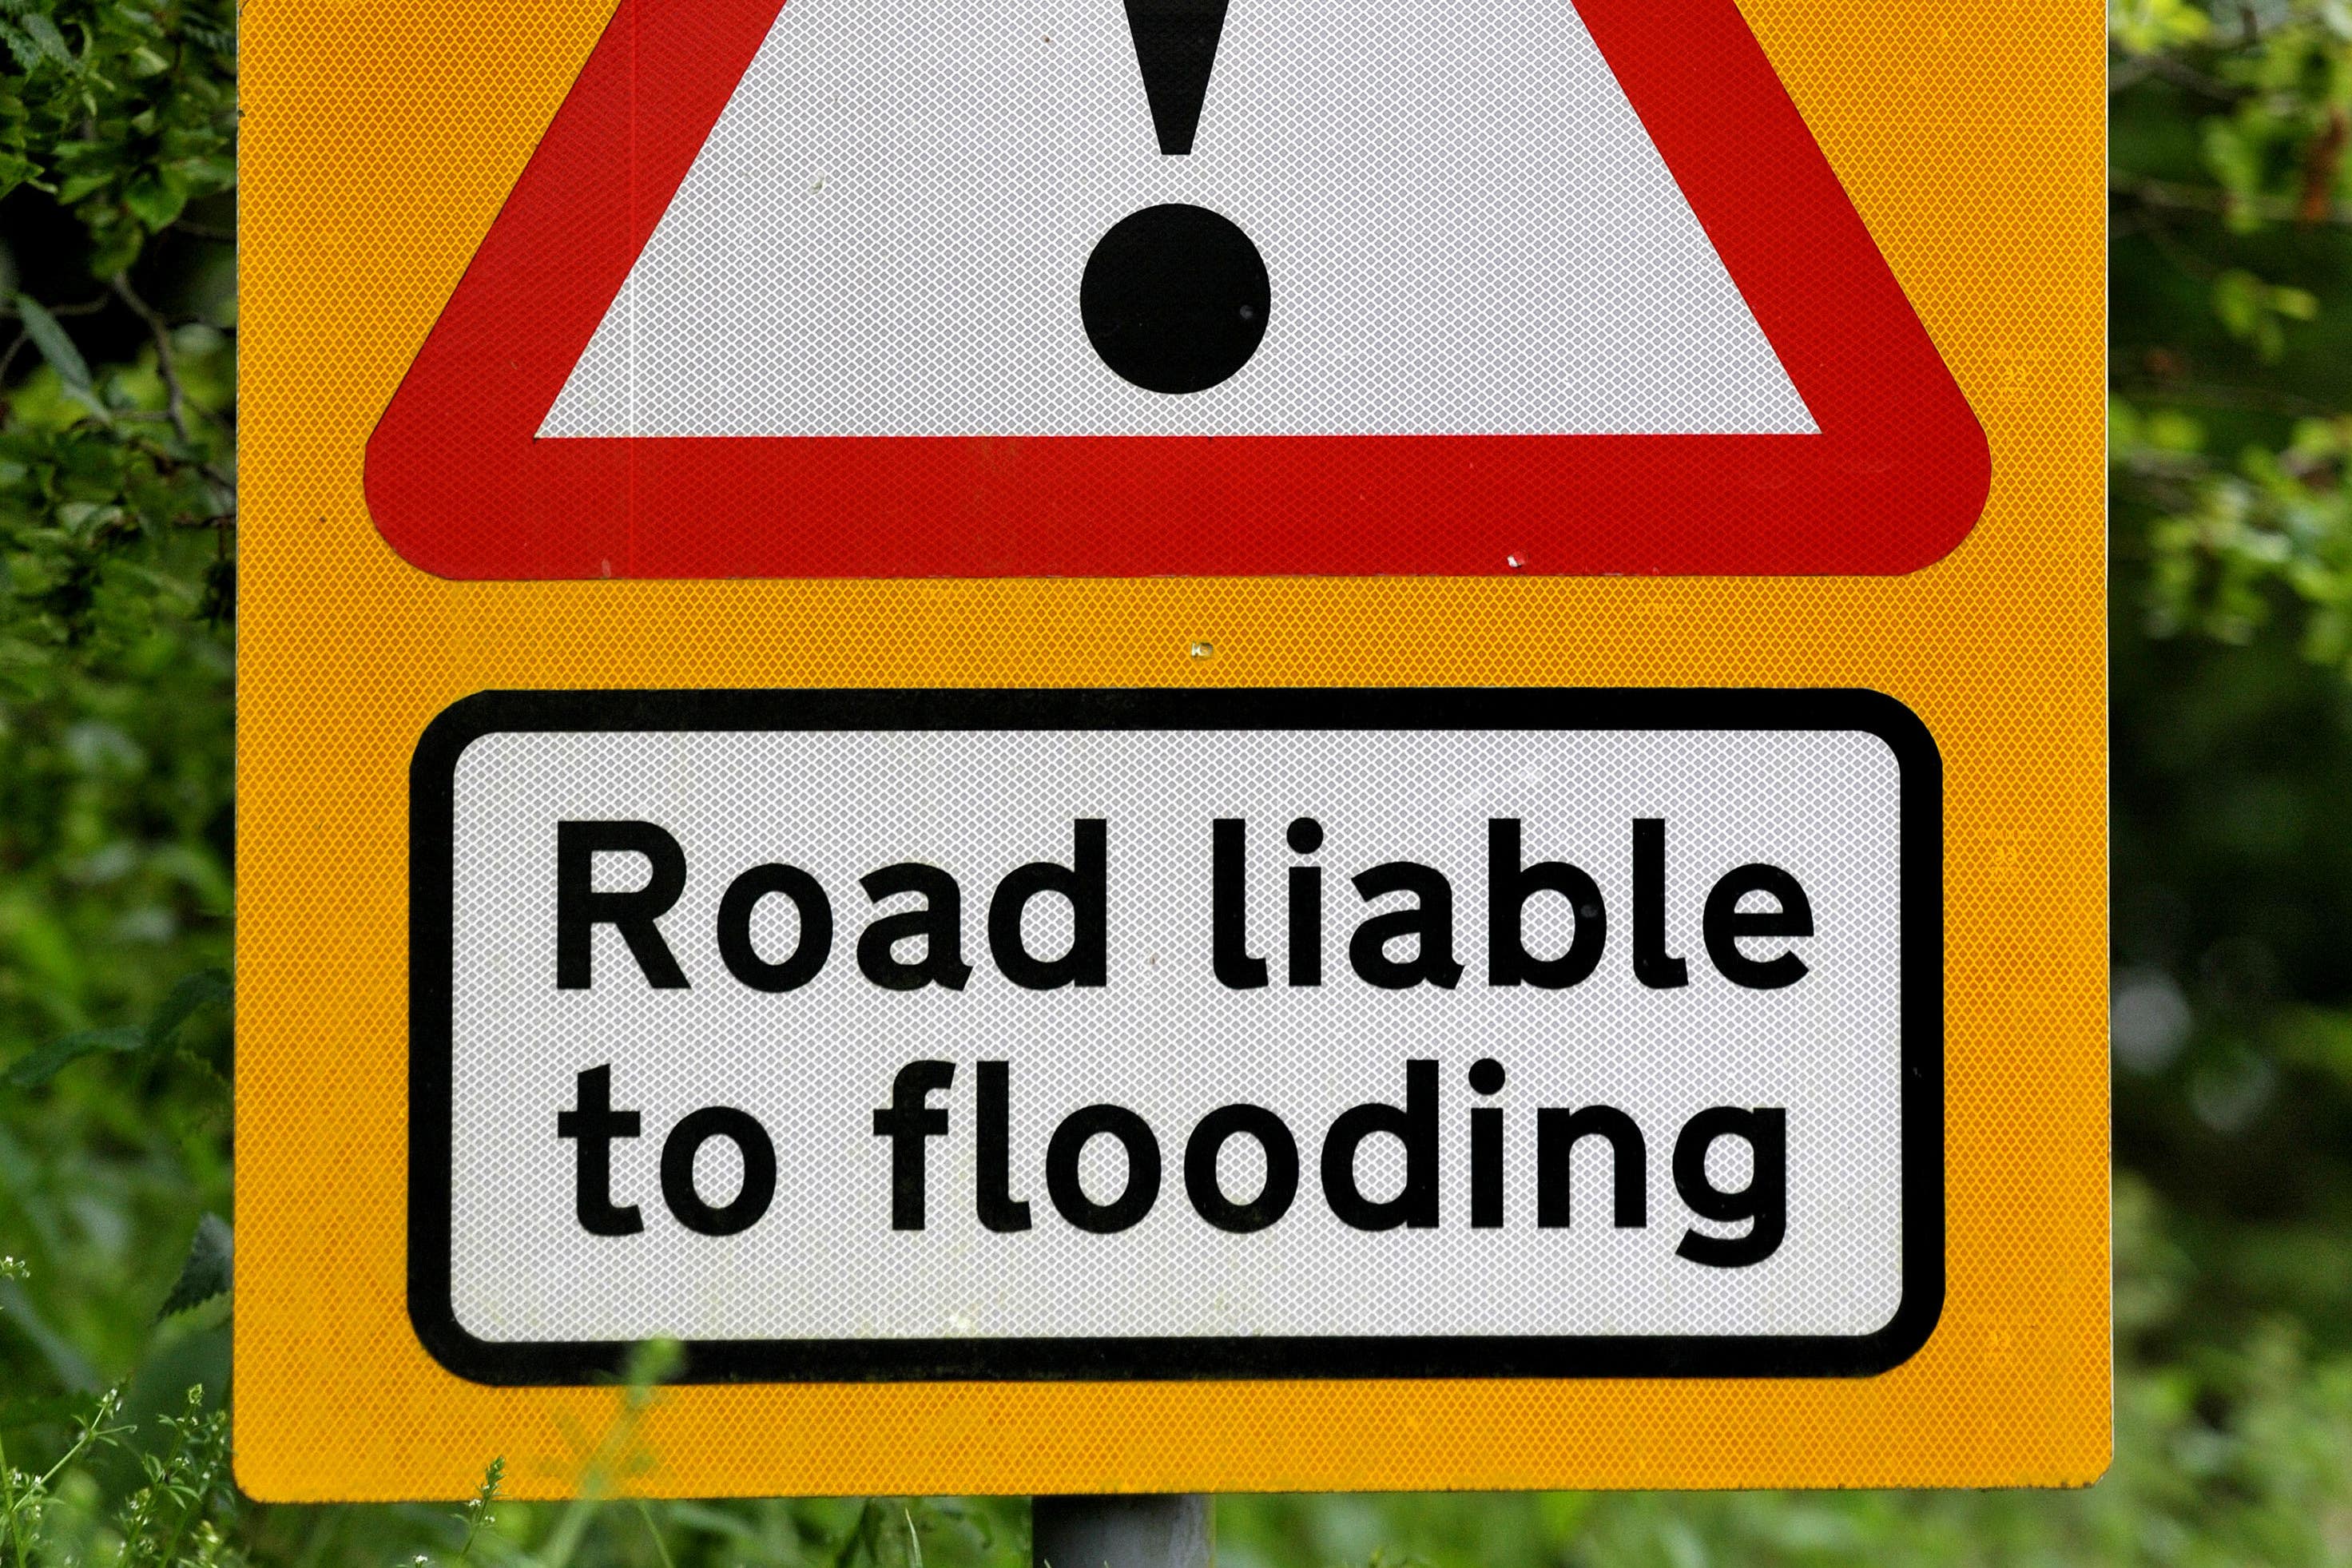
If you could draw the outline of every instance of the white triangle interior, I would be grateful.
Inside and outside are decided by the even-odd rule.
[[[1449,5],[1233,0],[1192,152],[1160,154],[1119,0],[789,0],[549,413],[542,436],[876,434],[1814,433],[1807,409],[1574,9],[1558,0],[1467,0]],[[1096,357],[1077,312],[1078,281],[1096,239],[1129,212],[1170,201],[1207,206],[1237,223],[1263,254],[1272,283],[1266,337],[1241,371],[1206,392],[1170,396],[1130,386]]]

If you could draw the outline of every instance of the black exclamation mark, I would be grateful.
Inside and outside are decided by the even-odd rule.
[[[1270,288],[1265,263],[1249,237],[1229,219],[1194,204],[1171,204],[1149,207],[1123,218],[1105,234],[1090,255],[1080,286],[1080,309],[1089,340],[1105,363],[1125,380],[1150,391],[1170,394],[1199,392],[1228,379],[1251,359],[1265,330]],[[1216,55],[1228,0],[1124,0],[1160,152],[1166,156],[1191,152]]]
[[[1181,156],[1191,152],[1214,61],[1227,5],[1226,0],[1124,0],[1140,71],[1162,153]]]

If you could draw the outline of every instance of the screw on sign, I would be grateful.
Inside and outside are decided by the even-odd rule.
[[[868,9],[777,0],[624,0],[372,437],[366,481],[375,524],[414,564],[456,578],[1408,572],[1905,572],[1935,561],[1969,531],[1988,494],[1988,447],[1972,413],[1731,0],[1593,0],[1390,9],[1158,0],[1081,8],[1041,27],[1033,13],[925,0]]]

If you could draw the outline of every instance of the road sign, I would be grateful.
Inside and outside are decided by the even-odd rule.
[[[1968,404],[1731,0],[1487,0],[1460,7],[1181,6],[1169,26],[1148,0],[1037,12],[922,0],[876,9],[750,0],[623,0],[372,436],[368,501],[389,542],[423,569],[457,578],[1384,572],[1898,572],[1929,564],[1966,536],[1987,496],[1987,449]],[[1184,73],[1150,46],[1191,24],[1202,34]],[[1180,92],[1189,129],[1154,115]]]
[[[2102,18],[1910,0],[1588,0],[1405,16],[1274,3],[849,6],[834,0],[554,0],[529,11],[289,0],[247,20],[236,1450],[241,1483],[272,1500],[464,1496],[497,1456],[517,1496],[625,1483],[664,1494],[2084,1482],[2108,1451],[2105,1056]],[[612,1385],[658,1339],[673,1386],[630,1416]]]

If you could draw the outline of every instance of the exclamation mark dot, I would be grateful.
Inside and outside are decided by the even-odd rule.
[[[1202,391],[1227,380],[1249,361],[1265,334],[1271,287],[1263,259],[1248,236],[1232,220],[1195,204],[1168,204],[1142,209],[1117,222],[1095,246],[1080,284],[1080,312],[1090,340],[1103,361],[1123,379],[1154,392],[1179,394]],[[1191,151],[1215,57],[1227,0],[1124,0],[1161,153],[1182,156]]]

